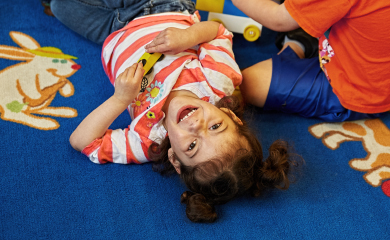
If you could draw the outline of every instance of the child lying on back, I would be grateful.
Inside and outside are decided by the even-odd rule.
[[[194,222],[212,222],[217,218],[213,205],[225,203],[235,197],[248,192],[257,196],[266,188],[276,188],[287,189],[289,185],[288,175],[291,164],[287,143],[278,140],[270,147],[270,156],[263,162],[262,149],[260,143],[242,118],[243,108],[238,100],[231,96],[236,86],[240,85],[242,76],[234,58],[232,50],[232,34],[217,22],[200,22],[191,0],[171,1],[166,0],[150,5],[150,1],[138,1],[147,14],[129,20],[127,25],[109,35],[103,45],[102,60],[105,71],[115,88],[115,93],[86,117],[71,135],[70,142],[75,149],[84,153],[95,163],[115,162],[123,164],[153,162],[153,169],[163,174],[177,172],[190,190],[182,194],[182,202],[187,204],[187,216]],[[136,63],[145,51],[150,53],[157,52],[162,53],[166,56],[154,65],[152,72],[143,77],[144,71],[141,63]],[[71,13],[65,11],[69,6],[61,1],[53,0],[51,9],[56,17],[66,24]],[[128,128],[112,130],[108,129],[111,124],[127,108],[133,120]],[[86,18],[103,19],[91,5],[87,12],[74,17],[87,22]],[[82,5],[71,8],[83,9],[88,6]],[[129,5],[127,11],[131,12],[135,5]]]

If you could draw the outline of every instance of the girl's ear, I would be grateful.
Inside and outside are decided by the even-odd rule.
[[[180,168],[181,164],[180,163],[176,158],[173,150],[171,149],[173,148],[169,148],[168,152],[168,156],[169,160],[174,167],[177,173],[180,174],[181,174]]]
[[[243,124],[240,118],[237,117],[234,112],[233,113],[230,109],[224,108],[220,108],[220,110],[221,110],[230,116],[231,116],[234,121],[240,125],[244,125]]]

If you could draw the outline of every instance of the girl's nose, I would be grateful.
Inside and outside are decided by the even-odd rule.
[[[201,131],[204,127],[205,120],[203,119],[194,119],[194,120],[191,124],[191,128],[195,131]]]
[[[75,64],[70,67],[75,70],[79,70],[81,67],[81,65],[77,64]]]

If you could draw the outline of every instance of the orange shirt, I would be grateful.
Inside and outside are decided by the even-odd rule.
[[[335,93],[344,107],[354,111],[366,113],[378,113],[390,110],[390,0],[385,0],[286,0],[284,4],[289,13],[306,32],[315,37],[319,37],[320,63]],[[330,28],[329,36],[325,37],[324,33]]]

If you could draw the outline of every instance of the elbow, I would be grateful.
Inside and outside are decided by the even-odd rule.
[[[283,4],[280,5],[276,4],[272,10],[272,16],[276,16],[274,17],[269,19],[269,24],[268,28],[275,31],[280,32],[286,32],[294,30],[299,28],[300,27],[298,23],[296,21],[290,14]]]
[[[299,28],[299,25],[295,22],[289,22],[282,20],[274,22],[275,23],[268,27],[272,30],[278,32],[288,32]]]
[[[78,151],[82,151],[83,148],[81,147],[79,142],[77,138],[74,134],[74,133],[70,136],[69,140],[70,144],[74,149]]]

